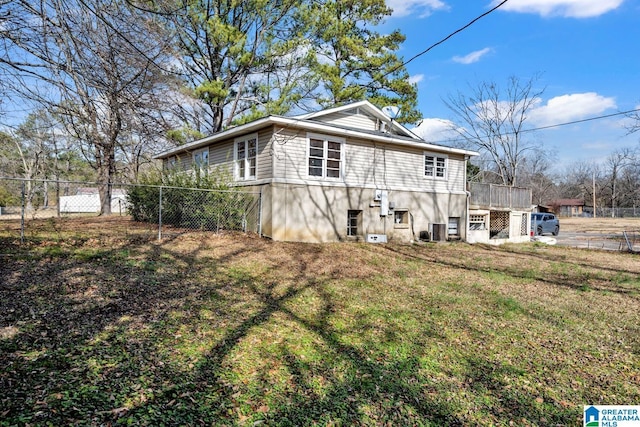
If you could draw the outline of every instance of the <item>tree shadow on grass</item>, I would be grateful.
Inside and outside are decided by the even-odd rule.
[[[522,425],[566,425],[568,420],[576,419],[577,412],[567,407],[562,408],[554,398],[543,391],[533,392],[527,392],[517,384],[517,380],[524,376],[525,372],[516,367],[487,360],[481,357],[471,355],[465,358],[466,368],[466,384],[472,390],[474,394],[488,396],[500,403],[482,408],[492,415],[497,420],[509,420]]]
[[[521,262],[514,266],[507,264],[502,265],[488,264],[488,259],[484,264],[470,263],[463,257],[454,258],[449,256],[444,257],[436,253],[429,252],[410,246],[403,247],[399,246],[386,246],[385,249],[401,257],[478,273],[487,272],[497,272],[518,279],[534,280],[553,285],[579,291],[592,290],[615,293],[632,297],[640,297],[639,289],[620,286],[610,280],[607,286],[598,285],[589,283],[594,275],[588,272],[580,271],[561,273],[548,270],[533,270],[528,266],[537,265],[535,259],[542,259],[549,262],[562,262],[581,267],[593,269],[596,273],[602,271],[606,274],[619,273],[620,271],[606,266],[586,264],[563,260],[553,259],[538,254],[518,253]],[[490,247],[484,249],[488,252],[500,251],[500,249]],[[629,273],[637,276],[637,273]]]
[[[350,324],[338,326],[344,313],[342,298],[331,288],[337,278],[350,279],[331,270],[318,274],[315,259],[323,249],[315,245],[277,246],[284,254],[269,253],[269,242],[239,241],[195,237],[187,243],[179,238],[160,244],[133,240],[117,247],[92,247],[85,251],[61,250],[15,257],[1,267],[0,310],[8,315],[0,320],[0,327],[13,326],[20,330],[12,337],[0,340],[0,381],[2,414],[7,424],[41,424],[234,425],[264,421],[264,425],[386,425],[465,425],[469,420],[460,402],[453,398],[456,373],[451,371],[445,381],[424,373],[425,365],[419,348],[432,340],[447,346],[447,340],[435,324],[420,325],[420,342],[401,343],[403,337],[391,322],[353,314]],[[472,390],[482,394],[503,386],[504,376],[515,375],[506,368],[479,357],[468,360],[466,373]],[[541,417],[534,396],[520,389],[512,395],[502,393],[506,406],[500,414],[496,406],[481,409],[498,419],[525,414]],[[264,267],[254,262],[242,264],[243,258],[262,251],[268,252]],[[274,281],[264,271],[281,272]]]
[[[176,241],[159,244],[133,237],[120,239],[116,247],[105,247],[101,241],[85,246],[88,240],[78,241],[69,246],[59,241],[39,241],[30,246],[13,244],[8,240],[1,241],[3,258],[0,268],[0,351],[0,390],[0,413],[7,423],[100,424],[124,414],[118,408],[136,405],[168,384],[176,382],[177,377],[165,356],[157,353],[154,338],[165,339],[161,331],[174,311],[188,311],[189,306],[197,305],[204,292],[213,298],[222,285],[215,282],[202,283],[200,273],[203,268],[215,276],[218,265],[254,250],[249,244],[220,248],[221,255],[213,260],[202,255],[207,240],[190,242],[191,249],[177,251],[170,248]]]

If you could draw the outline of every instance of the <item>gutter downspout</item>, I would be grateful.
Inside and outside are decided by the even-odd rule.
[[[464,185],[466,197],[465,202],[465,218],[464,241],[469,244],[468,234],[469,230],[470,218],[469,219],[470,213],[470,201],[471,193],[468,188],[467,175],[467,164],[469,160],[469,156],[465,155],[464,181]]]

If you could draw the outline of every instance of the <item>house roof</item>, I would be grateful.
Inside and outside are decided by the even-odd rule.
[[[581,199],[556,199],[558,200],[554,200],[551,204],[555,206],[584,206],[585,202]]]
[[[328,133],[339,136],[359,138],[417,148],[438,152],[471,156],[478,156],[477,152],[435,144],[428,143],[400,124],[393,120],[387,115],[368,101],[357,102],[304,115],[291,117],[275,116],[268,116],[239,126],[233,127],[187,144],[163,152],[153,157],[157,159],[163,159],[182,152],[194,150],[224,140],[240,136],[272,126],[276,126],[291,129],[303,129],[311,131]],[[323,122],[317,119],[331,114],[348,111],[355,108],[360,108],[373,117],[383,121],[398,134],[385,132],[381,130],[375,131],[345,126],[332,123]]]
[[[382,110],[378,108],[369,101],[365,100],[347,104],[303,115],[295,116],[293,117],[297,119],[312,120],[331,115],[336,113],[347,112],[351,110],[358,109],[365,111],[369,115],[388,124],[389,127],[398,134],[406,136],[414,139],[419,137],[389,116]]]

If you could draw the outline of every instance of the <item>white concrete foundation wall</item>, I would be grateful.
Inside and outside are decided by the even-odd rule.
[[[418,238],[420,231],[431,231],[432,223],[447,224],[450,217],[459,218],[458,228],[462,239],[466,239],[466,194],[432,193],[387,190],[388,201],[396,208],[386,216],[381,216],[380,202],[374,200],[376,190],[372,188],[351,188],[342,186],[291,184],[272,184],[271,189],[263,194],[270,193],[270,201],[265,197],[264,202],[271,206],[263,208],[264,213],[270,212],[270,218],[264,215],[263,228],[265,236],[281,241],[328,242],[347,240],[364,240],[367,234],[383,234],[387,236],[388,241],[410,242]],[[362,210],[361,226],[358,231],[359,239],[347,235],[347,214],[349,210]],[[407,211],[408,219],[407,224],[395,224],[393,211]]]

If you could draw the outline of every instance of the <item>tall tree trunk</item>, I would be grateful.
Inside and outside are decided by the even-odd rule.
[[[115,143],[107,143],[101,147],[101,155],[102,161],[97,164],[98,185],[100,200],[100,215],[111,215],[111,203],[114,179],[116,175]]]

